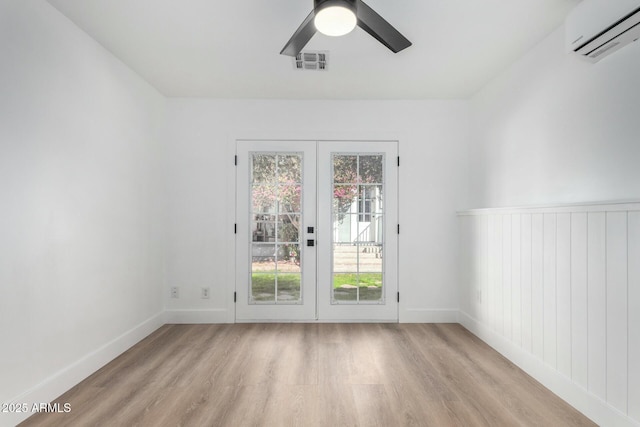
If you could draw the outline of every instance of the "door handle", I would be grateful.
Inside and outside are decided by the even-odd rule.
[[[315,245],[315,240],[311,239],[308,239],[307,242],[307,246],[310,247],[314,247]]]

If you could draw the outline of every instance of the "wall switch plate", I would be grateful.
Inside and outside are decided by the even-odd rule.
[[[209,299],[210,297],[210,288],[208,287],[202,287],[201,290],[201,298],[204,299]]]
[[[170,294],[171,298],[177,299],[178,297],[179,299],[179,288],[177,287],[172,287],[170,291],[171,291]]]

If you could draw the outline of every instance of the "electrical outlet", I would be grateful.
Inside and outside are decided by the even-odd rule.
[[[171,291],[170,296],[175,299],[179,298],[179,288],[177,287],[172,287],[170,291]]]
[[[210,297],[210,288],[208,287],[202,287],[201,290],[201,298],[204,299],[209,299]]]

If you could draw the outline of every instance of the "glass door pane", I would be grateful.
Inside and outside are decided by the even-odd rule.
[[[298,304],[302,303],[301,280],[302,275],[301,264],[301,236],[300,229],[302,222],[302,177],[303,153],[274,153],[254,152],[250,154],[251,192],[251,214],[252,232],[250,236],[251,254],[251,270],[249,304]]]
[[[332,267],[332,304],[367,304],[384,302],[384,275],[382,262],[384,227],[383,200],[384,176],[384,154],[352,154],[332,153],[332,239],[333,262]]]

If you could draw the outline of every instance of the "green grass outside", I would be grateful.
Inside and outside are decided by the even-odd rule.
[[[276,274],[272,272],[254,272],[252,275],[252,283],[251,283],[253,299],[257,301],[273,301],[275,293],[275,280]],[[279,299],[285,299],[291,301],[299,300],[300,296],[301,278],[300,274],[279,273],[277,282]]]
[[[333,282],[334,288],[338,288],[345,284],[350,285],[362,287],[371,287],[369,286],[382,287],[382,273],[360,273],[359,276],[355,273],[335,273]]]
[[[344,301],[355,301],[359,291],[359,299],[373,301],[381,299],[382,277],[382,273],[360,273],[359,277],[356,273],[336,273],[334,276],[334,299]],[[275,294],[275,282],[276,274],[272,272],[254,272],[252,275],[252,296],[255,301],[273,301]],[[298,300],[300,296],[301,278],[300,274],[294,274],[280,273],[278,276],[278,300]],[[359,286],[358,290],[354,288],[341,288],[342,285],[348,285]]]
[[[360,273],[359,280],[357,273],[334,273],[334,288],[338,288],[344,285],[352,285],[362,287],[369,287],[371,286],[382,287],[382,273]],[[273,290],[276,275],[272,272],[254,272],[252,275],[252,286],[254,290],[261,291]],[[299,289],[300,285],[300,275],[294,274],[280,273],[278,276],[278,290],[290,290]]]
[[[333,282],[333,298],[338,301],[380,301],[382,298],[382,273],[334,273]],[[357,286],[357,288],[342,288],[343,285],[348,285]]]

